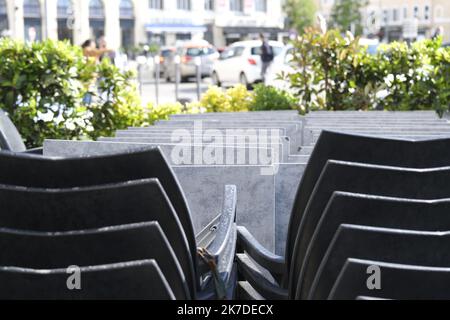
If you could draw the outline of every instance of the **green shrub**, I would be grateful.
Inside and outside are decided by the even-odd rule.
[[[203,95],[198,105],[207,112],[237,112],[248,111],[252,100],[252,94],[242,85],[239,84],[225,91],[218,87],[214,86],[210,87]]]
[[[277,110],[288,110],[297,108],[297,101],[292,95],[285,91],[276,88],[271,86],[266,86],[262,84],[259,84],[254,86],[253,98],[251,103],[250,110],[254,111]]]
[[[153,125],[156,122],[160,120],[168,120],[171,115],[183,113],[184,109],[183,105],[180,103],[170,103],[158,105],[154,105],[153,103],[149,103],[147,107],[148,117],[148,122]]]
[[[287,92],[271,86],[266,86],[262,84],[255,85],[253,93],[244,86],[239,84],[227,90],[224,90],[215,86],[210,87],[202,97],[198,105],[199,109],[198,112],[240,112],[251,111],[274,110],[282,110],[297,109],[297,99]]]
[[[339,110],[368,110],[377,108],[391,110],[420,110],[433,109],[441,114],[449,108],[449,60],[450,48],[441,48],[441,39],[427,40],[409,45],[405,43],[396,42],[381,46],[377,54],[371,55],[350,33],[343,37],[337,30],[331,30],[324,34],[314,29],[308,29],[303,36],[294,41],[294,57],[293,62],[299,71],[292,74],[282,74],[281,77],[290,81],[291,88],[299,99],[301,109],[305,111],[318,109]]]
[[[238,84],[231,88],[226,91],[226,95],[228,100],[228,107],[223,111],[230,112],[236,112],[249,111],[250,108],[253,101],[253,95],[244,85]]]
[[[225,92],[220,88],[216,86],[211,86],[202,96],[199,103],[205,110],[207,112],[223,112],[228,109],[228,99]]]
[[[132,80],[133,74],[128,72],[123,74],[114,66],[106,60],[99,64],[84,58],[81,49],[66,42],[46,41],[29,45],[9,39],[1,39],[0,44],[0,108],[6,110],[24,138],[28,147],[40,146],[45,138],[71,139],[96,138],[101,135],[111,135],[115,130],[125,128],[130,125],[140,125],[145,120],[145,113],[140,104],[140,100]],[[89,91],[93,95],[92,104],[83,105],[83,99]],[[98,90],[92,89],[98,80]]]

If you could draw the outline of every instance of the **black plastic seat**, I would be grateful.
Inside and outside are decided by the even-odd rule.
[[[295,296],[296,288],[305,254],[317,225],[328,202],[335,191],[340,191],[371,194],[383,196],[418,199],[431,199],[450,198],[450,168],[422,169],[414,169],[371,165],[330,160],[325,167],[310,198],[301,223],[297,229],[298,235],[294,249],[291,253],[294,263],[291,263],[288,286],[290,291],[283,291],[283,277],[278,278],[278,283],[272,283],[265,281],[261,275],[256,273],[241,255],[237,257],[238,265],[241,273],[245,274],[245,280],[249,281],[262,296],[272,299],[285,299]],[[255,245],[256,241],[244,228],[238,227],[239,244],[239,252],[245,251],[260,265],[275,274],[284,274],[286,265],[283,259],[268,252],[260,246]]]
[[[297,281],[296,291],[301,290],[302,286],[310,287],[316,272],[337,230],[341,224],[349,224],[379,227],[423,231],[435,231],[450,230],[450,199],[432,201],[391,198],[358,194],[335,192],[329,202],[320,219],[303,260],[300,274]]]
[[[193,268],[193,276],[186,274],[189,279],[194,278],[198,290],[202,290],[197,270],[202,274],[209,271],[203,262],[197,259],[197,244],[191,219],[191,213],[188,207],[185,197],[173,172],[159,148],[146,148],[144,150],[121,154],[108,155],[95,157],[61,158],[51,158],[34,155],[5,152],[0,152],[0,184],[19,186],[23,187],[25,192],[31,192],[30,188],[48,188],[52,189],[77,188],[103,185],[152,178],[158,179],[181,224],[184,237],[188,244],[191,263],[201,265],[201,270]],[[223,211],[217,221],[216,228],[211,228],[210,235],[202,235],[202,238],[211,238],[209,250],[213,258],[222,265],[221,270],[224,278],[228,280],[231,274],[232,263],[229,263],[234,255],[236,190],[235,186],[225,186]],[[118,215],[118,208],[121,208],[121,215],[126,216],[128,212],[128,208],[132,203],[137,207],[145,208],[144,202],[139,203],[133,194],[126,196],[118,191],[114,196],[118,207],[114,209]],[[88,195],[89,190],[85,190],[82,199],[71,203],[76,210],[82,210],[84,201],[92,204],[96,201]],[[77,224],[76,220],[68,221],[63,209],[55,218],[60,222]],[[105,217],[103,221],[93,214],[92,221],[101,225],[92,227],[103,227],[108,226],[109,222]],[[39,215],[39,206],[45,206],[38,196],[34,201],[33,213]],[[150,197],[140,192],[139,201],[153,202]],[[64,203],[55,201],[49,203],[64,209]],[[16,206],[14,210],[19,210],[21,204],[17,202],[10,203],[10,207]],[[141,221],[117,221],[118,225]],[[34,230],[30,227],[24,228],[12,225],[12,228]],[[35,220],[32,225],[39,225],[39,221]],[[177,246],[170,242],[176,252]],[[161,224],[166,234],[171,237],[169,233],[165,231],[165,227]],[[85,225],[79,229],[86,229]],[[63,230],[49,230],[53,231],[65,231]]]
[[[149,148],[145,150],[122,154],[110,155],[98,157],[58,158],[51,158],[35,155],[4,152],[0,152],[0,184],[6,184],[27,187],[59,189],[100,185],[152,178],[158,178],[178,215],[189,243],[192,259],[196,259],[196,247],[194,230],[191,220],[191,213],[189,209],[183,192],[171,168],[159,148]]]
[[[343,268],[328,298],[331,300],[351,300],[356,298],[360,300],[379,300],[384,299],[407,300],[446,300],[450,299],[450,292],[448,289],[448,283],[450,283],[450,268],[438,268],[397,264],[392,264],[375,261],[352,259],[348,259]],[[381,288],[378,290],[369,290],[367,286],[367,269],[372,266],[376,266],[380,268]],[[376,294],[378,298],[367,298],[371,294]]]
[[[143,180],[102,186],[67,189],[35,189],[6,186],[0,186],[0,203],[2,203],[2,210],[0,214],[0,227],[21,230],[26,230],[48,232],[60,232],[101,228],[153,221],[157,221],[166,235],[180,263],[191,293],[195,293],[195,268],[186,236],[177,215],[173,209],[166,194],[156,179]]]
[[[350,192],[392,197],[415,199],[435,199],[450,198],[450,167],[430,169],[415,169],[380,166],[330,160],[324,168],[309,201],[298,230],[298,236],[292,254],[293,261],[290,272],[290,294],[293,295],[296,290],[296,282],[299,276],[302,263],[314,232],[330,198],[335,191]]]
[[[358,162],[370,164],[414,168],[423,168],[442,167],[450,165],[450,145],[450,138],[422,141],[413,141],[390,139],[356,135],[327,131],[322,131],[310,157],[309,161],[301,180],[294,205],[289,226],[286,250],[286,262],[288,267],[296,238],[298,229],[310,197],[322,171],[328,160],[336,160]]]
[[[0,267],[0,300],[7,300],[174,300],[174,294],[155,260],[133,262],[98,266],[81,267],[81,290],[69,290],[67,284],[69,276],[66,269],[40,270]]]
[[[323,259],[310,289],[303,286],[302,292],[296,292],[296,298],[300,299],[306,295],[309,299],[327,299],[346,261],[350,258],[411,265],[450,268],[450,232],[423,232],[398,229],[390,229],[351,225],[341,225],[338,230]],[[413,281],[409,286],[414,286]]]
[[[289,271],[297,235],[306,207],[316,184],[324,167],[329,159],[358,162],[372,164],[416,168],[428,168],[446,166],[450,164],[450,145],[450,139],[440,139],[424,141],[413,141],[379,138],[326,131],[322,131],[321,135],[316,144],[302,178],[296,196],[289,224],[286,246],[286,256],[282,257],[271,253],[261,246],[251,234],[244,227],[238,226],[238,252],[245,252],[262,267],[269,271],[278,281],[279,286],[273,286],[268,283],[251,283],[259,287],[257,291],[264,296],[264,292],[270,295],[280,288],[287,288],[289,284]],[[284,294],[272,296],[282,299],[288,297],[287,290]]]
[[[177,300],[189,300],[191,296],[183,272],[174,252],[157,221],[146,223],[72,232],[54,233],[30,232],[5,229],[0,229],[0,266],[15,267],[29,269],[63,269],[73,265],[81,267],[121,263],[130,261],[149,260],[155,260],[158,264]]]

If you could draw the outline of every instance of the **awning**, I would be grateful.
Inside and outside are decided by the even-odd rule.
[[[207,32],[207,27],[202,25],[179,24],[146,24],[144,29],[148,32],[157,33],[157,34],[164,33],[194,33]]]

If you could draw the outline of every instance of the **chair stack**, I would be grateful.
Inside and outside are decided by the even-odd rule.
[[[240,298],[267,299],[419,299],[450,298],[450,292],[443,284],[448,279],[450,263],[447,244],[450,227],[447,213],[450,202],[449,164],[450,156],[447,151],[450,144],[447,121],[435,119],[427,112],[407,113],[317,113],[306,117],[305,132],[317,130],[318,137],[306,143],[312,146],[309,161],[301,180],[291,217],[284,257],[274,255],[262,248],[245,228],[238,226],[238,264],[243,280],[240,285]],[[341,132],[333,132],[317,128],[336,128]]]
[[[450,201],[450,125],[431,112],[315,112],[303,117],[292,111],[188,115],[177,115],[148,128],[131,128],[117,132],[115,137],[89,141],[45,140],[42,157],[15,154],[9,165],[1,165],[5,176],[14,175],[0,184],[37,188],[64,189],[76,187],[87,195],[103,188],[114,190],[126,181],[106,202],[99,196],[80,198],[71,204],[78,210],[92,207],[97,212],[104,212],[98,206],[109,201],[120,220],[110,223],[100,214],[99,223],[55,229],[53,225],[39,231],[53,232],[80,231],[83,235],[104,227],[157,222],[180,264],[190,298],[218,297],[232,298],[234,286],[233,259],[237,237],[236,260],[239,278],[236,293],[238,299],[410,299],[450,298],[450,292],[444,285],[450,270],[450,256],[447,251],[450,223],[447,213]],[[156,179],[171,209],[157,209],[160,215],[145,219],[131,218],[137,208],[165,208],[154,194],[139,199],[139,191],[122,192],[142,183],[142,179]],[[38,217],[41,224],[47,220],[39,216],[51,211],[45,205],[41,214],[39,207],[51,200],[37,197],[39,205],[19,206],[26,201],[15,201],[18,216]],[[196,247],[209,248],[219,270],[213,274],[198,261]],[[165,267],[155,259],[144,259],[157,261],[156,277],[166,276],[165,286],[173,289],[180,280],[169,281]],[[75,163],[67,169],[51,169],[51,164],[37,168],[38,159],[44,163]],[[220,277],[227,290],[212,288],[210,278]],[[27,173],[38,175],[38,181],[51,181],[33,186],[26,179]],[[181,243],[170,239],[179,234],[185,235],[187,249],[179,249]],[[180,226],[161,223],[168,215],[178,217]],[[55,214],[49,221],[76,222],[66,213],[63,218]],[[13,166],[21,158],[34,160],[31,165]],[[18,225],[15,229],[36,231],[32,228]],[[69,185],[57,184],[71,179],[77,180]],[[120,163],[100,161],[122,158]],[[126,212],[126,222],[119,212]],[[239,227],[234,228],[234,216]]]
[[[202,261],[197,254],[198,241],[195,237],[189,208],[177,180],[160,150],[154,148],[146,150],[100,157],[78,158],[51,158],[23,153],[0,152],[0,195],[2,210],[0,217],[0,299],[207,299],[232,297],[235,283],[232,264],[234,253],[236,233],[234,221],[236,189],[232,186],[226,186],[223,212],[217,219],[216,228],[203,236],[209,239],[206,246],[210,255],[207,261]],[[215,276],[225,286],[218,291],[213,282]],[[208,269],[205,262],[218,264],[216,269]]]
[[[154,126],[146,128],[131,128],[117,132],[114,138],[99,138],[97,142],[83,141],[69,141],[47,140],[44,144],[44,155],[57,157],[101,155],[152,147],[159,147],[168,160],[185,194],[193,215],[194,231],[198,233],[205,229],[220,211],[223,185],[236,185],[238,196],[237,205],[239,209],[236,222],[251,231],[262,245],[272,252],[284,255],[285,242],[289,218],[295,198],[295,194],[309,156],[300,155],[303,121],[296,111],[279,111],[277,112],[225,113],[173,116],[169,121],[160,121]]]

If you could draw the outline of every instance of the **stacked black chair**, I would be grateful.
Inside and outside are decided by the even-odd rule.
[[[235,244],[235,218],[236,191],[233,186],[226,186],[223,212],[215,227],[211,228],[208,258],[217,263],[217,270],[210,270],[207,266],[212,262],[202,260],[197,254],[197,244],[192,225],[190,212],[178,183],[160,150],[154,148],[131,153],[89,158],[58,159],[23,153],[0,152],[0,198],[4,199],[0,216],[0,228],[10,229],[0,236],[4,243],[16,242],[25,251],[25,243],[33,239],[34,258],[28,260],[16,250],[0,258],[4,277],[10,276],[6,286],[2,286],[0,290],[15,288],[15,294],[10,297],[80,299],[124,298],[155,299],[166,298],[189,299],[207,299],[232,297],[234,288],[233,260]],[[66,282],[58,282],[66,276],[61,268],[67,268],[69,263],[82,267],[82,272],[91,284],[90,291],[83,294],[66,292]],[[129,280],[130,285],[107,290],[109,279],[121,278]],[[151,289],[152,282],[142,285],[138,278],[160,279],[156,288],[162,288],[161,293]],[[70,246],[78,255],[66,258],[62,251]],[[42,258],[39,254],[58,252],[54,260]],[[98,239],[96,246],[88,248],[93,239]],[[33,286],[26,286],[28,279],[33,279]],[[146,261],[135,265],[127,265],[134,261]],[[55,287],[58,283],[64,287],[58,291]],[[221,283],[223,288],[213,286],[216,282]],[[39,297],[40,288],[47,293]],[[97,292],[94,286],[96,282],[100,284]],[[128,244],[134,249],[127,251]],[[95,254],[103,250],[103,255]]]
[[[450,269],[407,265],[354,259],[348,259],[341,272],[328,298],[332,300],[384,300],[389,299],[408,300],[428,300],[433,299],[446,300],[450,299],[450,292],[448,289],[448,284],[450,280]],[[379,267],[382,278],[380,285],[381,289],[376,291],[368,289],[366,284],[367,280],[367,269],[375,265]],[[377,294],[377,297],[370,297],[366,295]],[[412,279],[414,279],[414,284],[410,284]]]
[[[81,300],[110,300],[114,299],[127,300],[173,300],[175,297],[156,261],[151,260],[116,264],[84,267],[80,269],[82,282],[81,290],[68,290],[66,284],[68,277],[66,269],[59,269],[40,271],[20,268],[0,267],[0,282],[2,286],[0,293],[0,299],[5,300]]]
[[[289,227],[285,257],[277,256],[262,248],[245,228],[238,227],[238,252],[237,259],[242,281],[239,286],[241,297],[273,299],[327,299],[345,260],[353,258],[409,265],[424,266],[449,267],[447,260],[420,260],[414,246],[402,253],[393,246],[391,251],[383,251],[388,244],[379,245],[380,256],[370,254],[370,240],[360,240],[359,245],[369,251],[368,256],[360,257],[350,250],[342,254],[343,263],[338,266],[326,260],[331,249],[332,239],[345,224],[363,225],[361,233],[368,233],[370,227],[401,229],[400,233],[405,232],[424,231],[431,232],[450,230],[449,219],[445,215],[448,209],[450,194],[450,169],[444,166],[450,164],[450,155],[447,151],[450,144],[450,138],[424,141],[410,141],[361,136],[323,131],[314,149],[300,184]],[[335,266],[334,274],[324,286],[329,274],[325,266]],[[354,299],[360,296],[372,296],[366,292],[355,293]],[[431,243],[422,243],[425,249],[433,250]],[[437,252],[442,252],[445,247],[436,247]],[[380,298],[393,298],[386,295]]]
[[[173,294],[176,299],[186,300],[191,298],[184,272],[176,255],[158,222],[144,223],[99,229],[55,233],[37,232],[26,232],[9,229],[0,230],[0,247],[5,248],[0,256],[0,265],[28,268],[39,270],[57,269],[63,266],[91,266],[117,264],[126,261],[156,260],[164,272],[165,278]]]

